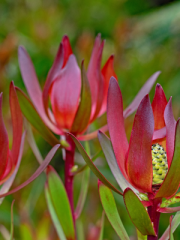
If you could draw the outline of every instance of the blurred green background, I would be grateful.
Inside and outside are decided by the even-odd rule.
[[[40,83],[43,85],[63,35],[68,34],[72,47],[79,64],[79,66],[83,58],[87,67],[95,37],[100,32],[105,42],[102,65],[111,54],[115,54],[115,62],[114,66],[122,92],[125,107],[129,104],[147,79],[156,71],[163,71],[157,80],[163,87],[168,100],[173,95],[173,109],[176,120],[180,114],[180,19],[180,1],[156,0],[93,0],[89,1],[71,0],[0,0],[0,92],[4,92],[3,112],[6,125],[10,136],[12,137],[8,98],[10,81],[13,80],[15,84],[25,90],[19,70],[17,56],[17,47],[22,44],[27,50],[33,61]],[[14,210],[15,239],[29,240],[33,239],[40,240],[58,239],[48,213],[43,190],[45,180],[45,176],[42,175],[33,183],[12,196],[8,196],[0,207],[0,232],[4,231],[2,225],[10,229],[10,207],[12,200],[16,198]],[[97,178],[91,173],[90,185],[86,204],[78,223],[79,229],[83,225],[87,240],[88,231],[100,219],[102,211],[97,188]],[[21,166],[13,186],[16,186],[28,178],[38,166],[37,162],[31,150],[26,142]],[[135,231],[126,211],[121,197],[114,193],[120,214],[129,235],[135,235]],[[104,157],[97,160],[98,167],[111,181],[115,182]],[[52,164],[63,178],[63,163],[61,151],[59,151],[53,160]],[[34,131],[37,143],[44,157],[51,147],[44,141],[38,133]],[[119,239],[106,218],[105,225],[104,239]],[[165,231],[169,221],[169,214],[162,214],[160,222],[160,235]],[[75,180],[75,203],[78,195],[82,176],[78,176]],[[91,141],[92,156],[100,149],[98,140]],[[130,116],[126,121],[127,134],[130,134],[133,116]],[[180,228],[174,235],[176,240],[180,235]],[[153,98],[155,86],[149,95]],[[4,239],[1,234],[0,239]],[[80,157],[76,155],[79,161]]]

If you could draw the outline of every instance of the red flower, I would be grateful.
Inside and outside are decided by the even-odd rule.
[[[87,75],[89,83],[87,83],[87,87],[91,94],[91,104],[89,113],[86,117],[86,124],[83,124],[84,127],[74,132],[73,129],[74,128],[73,123],[75,122],[80,102],[82,82],[81,77],[81,72],[79,68],[75,57],[73,53],[67,36],[64,36],[59,48],[53,65],[48,74],[43,90],[41,91],[33,65],[25,49],[21,47],[19,49],[19,62],[22,75],[26,88],[37,111],[43,120],[50,129],[57,134],[63,134],[63,132],[70,131],[76,134],[80,134],[84,132],[89,124],[100,115],[104,113],[106,109],[106,102],[108,86],[110,77],[112,76],[116,77],[113,68],[113,55],[109,58],[102,70],[101,69],[101,60],[104,43],[99,34],[96,39],[90,61],[88,66]],[[48,107],[48,99],[50,98],[52,109],[52,113]]]
[[[113,76],[117,79],[116,75],[113,69],[113,55],[109,58],[101,71],[101,63],[102,53],[104,45],[104,41],[101,41],[100,34],[96,38],[87,71],[87,77],[82,64],[82,74],[79,68],[75,57],[73,53],[67,36],[64,36],[59,48],[54,62],[48,74],[43,90],[41,90],[32,62],[25,49],[21,47],[19,49],[19,64],[23,79],[32,102],[36,110],[45,124],[55,133],[62,136],[65,132],[70,132],[76,135],[79,135],[79,139],[84,140],[90,139],[97,136],[97,131],[86,135],[82,135],[85,131],[90,123],[91,123],[106,111],[107,94],[110,76]],[[143,88],[130,106],[125,110],[124,115],[126,117],[134,111],[137,107],[144,94],[147,94],[153,85],[159,73],[155,73],[147,82],[143,87]],[[48,108],[48,102],[49,98],[51,103],[52,111]],[[25,115],[30,113],[26,111]],[[107,130],[107,126],[103,129]]]
[[[142,193],[148,193],[149,198],[152,199],[170,198],[175,195],[179,187],[180,179],[179,169],[180,165],[179,157],[180,135],[180,120],[176,122],[173,116],[172,110],[171,99],[167,102],[165,95],[161,86],[157,84],[154,98],[152,104],[150,104],[149,96],[147,94],[141,102],[137,110],[134,121],[129,144],[127,140],[124,126],[123,109],[123,104],[121,92],[116,80],[112,78],[110,81],[108,96],[107,111],[107,117],[110,136],[118,165],[125,179],[137,190]],[[165,159],[167,154],[167,158],[168,168],[166,176],[162,177],[162,183],[158,184],[154,183],[153,176],[155,179],[155,173],[153,169],[152,159],[154,154],[151,149],[155,146],[154,143],[161,145],[166,153],[162,153],[155,152],[155,154],[164,154]],[[162,171],[159,171],[158,175],[162,175]]]
[[[1,150],[0,153],[0,184],[4,183],[7,179],[8,180],[15,170],[17,165],[19,165],[20,160],[21,156],[20,145],[21,147],[22,127],[23,125],[22,116],[15,89],[13,83],[11,83],[10,86],[10,100],[9,98],[12,121],[13,131],[13,139],[12,148],[10,151],[9,146],[9,142],[7,132],[3,121],[2,112],[2,92],[0,95],[0,136],[1,134],[0,141]]]

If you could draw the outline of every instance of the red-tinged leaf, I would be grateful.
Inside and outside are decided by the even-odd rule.
[[[157,211],[163,213],[172,213],[180,211],[180,206],[178,207],[172,207],[158,208]]]
[[[84,67],[84,62],[82,62],[81,69],[81,94],[79,106],[75,116],[71,130],[72,133],[82,133],[87,127],[90,119],[91,111],[91,93],[89,84]]]
[[[152,107],[154,118],[154,123],[155,121],[154,128],[156,130],[160,129],[164,127],[165,127],[164,115],[164,111],[166,107],[167,103],[167,100],[164,92],[163,89],[160,84],[157,84],[156,87],[154,98],[152,103]]]
[[[173,217],[174,216],[170,216],[170,229],[169,234],[170,240],[174,240],[173,234],[171,228]]]
[[[0,137],[1,135],[0,140],[0,150],[1,148],[0,153],[0,178],[1,180],[6,169],[8,163],[9,153],[9,142],[7,132],[3,121],[2,110],[2,92],[0,95]]]
[[[179,225],[180,223],[180,212],[176,213],[176,214],[172,220],[171,225],[171,229],[172,233],[174,232]],[[159,240],[167,240],[169,239],[169,235],[170,227],[169,225],[168,227]]]
[[[77,137],[78,139],[78,140],[82,141],[86,141],[91,140],[97,137],[98,133],[99,130],[103,132],[107,132],[108,130],[108,125],[106,125],[97,130],[88,134],[81,135]]]
[[[90,226],[90,228],[88,230],[87,236],[86,240],[103,240],[103,236],[104,224],[104,212],[103,210],[101,221],[100,219],[94,227],[94,225]],[[80,239],[82,238],[77,238]]]
[[[7,196],[14,193],[18,191],[30,183],[38,177],[46,168],[52,159],[53,157],[60,145],[58,144],[54,146],[50,151],[43,162],[31,177],[23,183],[17,187],[10,191],[6,193],[2,194],[0,194],[0,198]]]
[[[126,207],[126,208],[131,219],[136,228],[144,235],[151,235],[156,236],[154,228],[150,218],[146,210],[146,209],[141,202],[134,192],[131,189],[127,188],[124,192],[123,196]]]
[[[37,111],[43,120],[44,122],[48,122],[48,119],[46,115],[43,103],[42,96],[42,92],[38,81],[34,67],[32,62],[26,50],[21,46],[20,46],[18,50],[18,54],[19,64],[23,80],[29,95]]]
[[[50,70],[49,70],[47,78],[44,86],[42,95],[43,99],[44,106],[45,108],[46,114],[48,114],[48,105],[49,93],[49,89],[52,82],[58,75],[59,74],[61,69],[62,69],[64,58],[63,59],[64,53],[64,51],[62,43],[60,45],[57,53],[53,64]]]
[[[101,108],[102,103],[103,99],[104,87],[103,77],[101,73],[101,63],[102,53],[104,44],[104,40],[102,43],[101,40],[101,35],[99,34],[96,38],[88,67],[87,74],[88,79],[89,81],[91,93],[92,105],[91,118],[91,122],[97,117]]]
[[[152,140],[154,128],[154,121],[153,114],[148,94],[146,95],[141,102],[137,110],[134,121],[129,145],[129,149],[127,157],[127,172],[130,179],[133,185],[139,189],[145,192],[152,192],[152,177],[153,173],[152,164],[151,150]]]
[[[121,220],[119,215],[115,201],[112,193],[110,189],[104,185],[101,181],[98,181],[99,194],[103,208],[108,219],[114,229],[120,238],[121,239],[125,240],[129,240],[129,238]]]
[[[96,240],[103,240],[104,228],[104,210],[102,213],[102,217],[100,223],[100,231],[99,238]]]
[[[115,72],[113,67],[114,59],[114,55],[111,55],[105,64],[101,71],[102,74],[104,78],[104,93],[103,102],[101,108],[101,112],[100,110],[99,116],[103,114],[107,109],[107,98],[109,83],[110,79],[112,76],[117,79],[117,76]]]
[[[10,239],[8,240],[13,240],[14,238],[14,226],[13,213],[13,208],[15,200],[13,200],[11,206],[11,230]]]
[[[128,179],[125,169],[125,157],[127,153],[128,149],[128,143],[125,131],[123,113],[123,103],[121,91],[117,82],[115,78],[112,77],[110,80],[108,93],[107,104],[107,119],[110,136],[112,143],[112,144],[117,161],[117,162],[122,173],[125,178]]]
[[[77,148],[87,164],[88,164],[89,167],[93,172],[101,181],[102,182],[108,187],[112,189],[114,191],[121,195],[123,194],[111,184],[102,174],[94,164],[85,151],[81,144],[74,135],[70,134],[71,137],[75,143]]]
[[[176,122],[173,115],[172,106],[172,99],[171,97],[165,109],[164,116],[166,127],[166,149],[167,155],[168,167],[170,167],[173,157],[174,150],[174,146],[175,140],[174,142],[175,136]]]
[[[13,163],[15,166],[18,160],[18,159],[20,148],[22,134],[23,122],[21,110],[19,104],[18,99],[13,82],[11,82],[10,87],[10,95],[9,99],[10,105],[12,122],[13,130],[13,139],[12,150],[11,149]]]
[[[70,55],[73,54],[73,53],[70,43],[68,36],[65,35],[62,40],[62,42],[64,50],[64,58],[63,67],[66,65]]]
[[[6,180],[5,181],[0,190],[0,195],[1,195],[8,192],[13,183],[15,178],[20,165],[23,152],[24,147],[25,133],[26,132],[24,132],[21,139],[21,143],[18,159],[17,163],[15,167],[14,171],[13,171],[11,176],[7,176],[8,178],[9,179],[3,179],[3,181]],[[2,203],[4,199],[5,198],[0,198],[0,204],[2,204]]]
[[[31,102],[27,97],[20,89],[16,87],[16,91],[21,109],[22,112],[27,119],[33,126],[43,137],[47,142],[53,146],[59,142],[58,140],[45,124],[33,106]]]
[[[99,130],[98,137],[99,141],[101,145],[101,147],[103,151],[109,166],[116,180],[120,187],[123,191],[127,188],[131,188],[134,191],[138,193],[138,192],[125,178],[120,170],[116,159],[114,154],[112,145],[110,139],[105,135],[101,132]]]
[[[50,165],[47,170],[47,186],[49,193],[49,194],[53,207],[63,231],[65,236],[66,236],[67,240],[75,240],[75,232],[74,228],[73,217],[71,211],[71,209],[66,191],[64,186],[60,178],[53,168]]]
[[[84,206],[84,204],[86,199],[89,183],[90,169],[88,169],[90,168],[86,169],[83,173],[81,185],[81,188],[77,204],[76,209],[74,215],[75,215],[75,219],[78,219],[81,213]]]
[[[172,162],[168,172],[160,188],[157,193],[156,192],[155,198],[163,198],[161,197],[167,198],[171,198],[175,194],[179,187],[180,181],[180,176],[179,172],[180,166],[180,128],[180,119],[178,119],[176,126],[175,146],[174,154]]]
[[[52,202],[48,188],[47,183],[45,186],[45,194],[48,207],[49,212],[51,216],[52,221],[56,230],[58,237],[62,240],[66,240],[66,238],[64,234],[63,230],[58,218]]]
[[[78,108],[80,96],[81,86],[81,79],[80,70],[77,63],[76,59],[74,55],[70,55],[70,56],[65,66],[61,71],[61,72],[58,76],[52,83],[49,92],[54,116],[58,125],[61,129],[63,128],[70,129],[73,123],[74,118],[77,110]]]
[[[146,82],[140,90],[136,96],[133,101],[124,111],[124,118],[126,118],[134,112],[138,107],[140,103],[144,96],[148,94],[150,91],[160,73],[160,71],[159,71],[155,73],[146,81]]]

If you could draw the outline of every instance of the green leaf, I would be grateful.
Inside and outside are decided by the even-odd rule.
[[[173,234],[171,228],[171,227],[173,216],[170,216],[170,235],[169,233],[170,237],[169,235],[170,239],[170,240],[174,240]]]
[[[20,227],[20,234],[21,238],[20,239],[30,240],[34,240],[34,237],[31,229],[29,225],[25,224],[21,224]]]
[[[81,91],[81,100],[72,126],[71,131],[73,133],[80,133],[84,131],[87,127],[90,119],[91,111],[91,95],[90,86],[87,77],[84,67],[84,62],[82,62],[81,69]]]
[[[101,181],[98,181],[99,192],[101,201],[102,204],[106,215],[109,221],[116,232],[120,238],[121,239],[125,240],[129,240],[129,238],[125,229],[120,218],[116,205],[113,195],[110,189],[104,185]]]
[[[76,219],[79,218],[80,215],[82,211],[85,201],[87,194],[89,182],[90,170],[89,168],[87,169],[83,172],[82,182],[81,185],[81,189],[78,201],[75,212],[75,217]]]
[[[134,192],[129,188],[128,188],[124,191],[124,195],[123,195],[126,208],[131,219],[136,228],[140,231],[142,235],[151,235],[156,236],[151,220],[146,210],[146,209],[141,202]]]
[[[55,228],[57,232],[58,236],[61,240],[66,240],[66,238],[62,229],[62,227],[57,216],[51,200],[50,194],[48,188],[46,184],[45,189],[45,194],[48,207],[49,211],[50,214]]]
[[[104,226],[104,210],[102,213],[102,216],[100,224],[100,232],[99,239],[97,240],[103,240]]]
[[[103,183],[108,187],[110,188],[119,194],[122,195],[122,193],[111,184],[102,174],[94,164],[87,154],[84,149],[80,143],[76,138],[75,136],[69,133],[76,145],[76,146],[78,149],[80,153],[84,159],[85,161],[93,172],[100,180]]]
[[[74,174],[75,175],[82,172],[83,171],[88,167],[88,164],[85,164],[85,165],[75,171]],[[95,154],[92,158],[93,159],[91,159],[93,163],[98,157],[100,157],[103,153],[101,149],[100,151]]]
[[[171,227],[171,232],[173,233],[179,225],[180,223],[180,212],[177,212],[173,219],[172,218]],[[169,239],[169,235],[170,227],[169,225],[168,227],[159,240],[167,240]]]
[[[138,230],[139,229],[136,229],[137,233],[138,240],[147,240],[147,236],[145,234],[145,236],[141,234]]]
[[[47,185],[51,201],[56,214],[59,222],[62,227],[63,232],[67,239],[68,240],[74,240],[75,238],[75,232],[74,228],[73,217],[71,211],[71,209],[66,191],[62,182],[60,178],[53,168],[50,166],[49,165],[47,172]]]
[[[14,232],[14,228],[13,215],[13,211],[14,201],[15,201],[14,199],[11,205],[11,229],[10,240],[13,240]]]
[[[54,146],[54,145],[59,143],[58,139],[55,136],[49,129],[45,124],[39,115],[31,102],[28,98],[20,89],[16,88],[16,91],[18,98],[21,110],[24,115],[27,119],[32,125],[42,136],[50,145]]]

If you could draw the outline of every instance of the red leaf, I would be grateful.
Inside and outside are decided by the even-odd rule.
[[[64,59],[64,51],[62,43],[60,45],[57,53],[53,64],[51,68],[48,73],[48,75],[44,86],[42,95],[43,97],[43,101],[46,112],[46,115],[48,112],[48,106],[49,90],[50,86],[53,80],[57,77],[59,73],[62,68]]]
[[[104,40],[101,44],[101,38],[100,34],[96,37],[95,41],[94,46],[89,64],[88,66],[87,75],[89,81],[91,92],[92,102],[91,121],[92,122],[98,115],[101,108],[104,90],[104,86],[103,78],[101,72],[101,63],[102,53],[104,44]]]
[[[152,103],[152,107],[154,118],[155,126],[155,130],[161,129],[161,128],[165,127],[164,115],[164,111],[167,104],[167,102],[166,97],[162,88],[160,84],[157,84],[156,86],[155,95]]]
[[[9,99],[10,105],[12,122],[13,130],[13,138],[12,151],[11,149],[13,164],[16,165],[16,162],[17,164],[20,149],[22,133],[23,123],[22,115],[18,100],[17,96],[13,82],[11,82],[10,87],[10,95]]]
[[[101,108],[101,112],[100,110],[99,116],[103,114],[106,111],[107,107],[107,98],[109,83],[110,79],[112,76],[117,79],[117,77],[114,71],[113,65],[114,59],[114,55],[111,55],[105,64],[102,70],[101,71],[104,78],[104,93],[103,102]]]
[[[123,102],[120,88],[115,78],[111,77],[109,85],[107,103],[107,119],[110,136],[112,143],[117,162],[123,175],[124,175],[127,180],[128,178],[125,169],[125,157],[128,150],[128,142],[126,136],[124,125],[123,110]]]
[[[65,35],[62,40],[62,42],[64,49],[64,56],[63,69],[67,63],[68,60],[70,55],[73,54],[73,53],[69,40],[68,36]]]
[[[171,99],[172,99],[171,97],[165,109],[164,116],[166,127],[166,149],[167,155],[168,167],[170,167],[172,161],[174,150],[174,144],[175,134],[176,122],[173,115],[172,108],[172,104]]]
[[[129,145],[129,149],[127,157],[127,172],[132,184],[142,191],[151,192],[152,186],[152,175],[153,173],[152,166],[151,147],[154,128],[154,121],[153,114],[148,94],[146,95],[141,102],[137,110],[135,117]]]
[[[1,198],[14,193],[18,191],[30,183],[38,177],[44,170],[48,165],[52,159],[53,157],[60,145],[58,144],[54,146],[50,151],[43,162],[31,177],[23,183],[17,187],[10,191],[6,193],[2,194],[0,194],[0,198]]]
[[[65,128],[70,129],[72,125],[76,112],[78,107],[81,89],[81,74],[74,55],[71,55],[68,60],[66,66],[61,70],[61,74],[55,79],[51,85],[50,91],[50,95],[54,116],[59,127],[61,128]]]
[[[5,171],[8,163],[9,153],[9,142],[7,132],[3,121],[2,112],[2,92],[0,95],[0,150],[1,148],[0,153],[0,179],[2,178]]]

